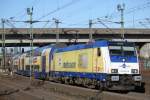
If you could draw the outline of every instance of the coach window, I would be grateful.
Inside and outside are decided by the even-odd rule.
[[[100,48],[97,48],[97,56],[101,57],[99,56],[101,56],[101,52]]]

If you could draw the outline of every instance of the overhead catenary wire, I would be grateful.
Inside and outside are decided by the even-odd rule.
[[[139,24],[145,28],[149,28],[142,22],[139,22]]]
[[[13,28],[13,29],[16,28],[14,24],[11,22],[20,22],[23,23],[21,22],[25,23],[29,23],[29,21],[16,21],[11,19],[11,20],[8,19],[4,22],[9,26]],[[33,23],[40,22],[47,22],[47,23],[52,21],[46,20],[48,21],[41,21],[33,20],[32,24]],[[22,34],[22,36],[29,40],[30,40],[30,37],[29,37],[24,34]],[[28,32],[27,31],[27,33],[28,33]]]
[[[135,18],[134,23],[136,23],[134,27],[141,27],[141,26],[145,28],[149,28],[146,26],[149,25],[148,21],[145,20],[148,18],[142,18],[140,19],[136,19]],[[127,23],[132,21],[130,20],[126,21]],[[127,27],[133,27],[129,25],[128,25]]]
[[[124,15],[129,14],[138,10],[138,11],[146,8],[150,7],[150,2],[146,2],[146,3],[140,5],[130,8],[125,11]],[[111,16],[112,18],[116,16],[117,14],[118,16],[118,13],[115,13],[111,14]],[[117,22],[109,21],[105,20],[105,22],[112,23],[119,23]],[[137,22],[139,22],[137,21],[142,19],[135,19],[134,22],[135,24],[135,20]],[[132,21],[133,23],[133,20]],[[126,22],[127,22],[127,21],[126,20]],[[128,20],[128,22],[129,22],[129,21]]]
[[[7,19],[5,23],[9,26],[13,28],[16,28],[15,25],[8,20]]]
[[[6,24],[13,28],[13,29],[16,28],[11,22],[9,22],[9,20],[6,20]],[[22,35],[22,37],[24,37],[29,40],[29,37],[24,34],[21,34]],[[23,43],[23,41],[22,41],[23,39],[22,38],[19,38],[20,41],[20,43]],[[14,43],[14,45],[18,46],[17,43]],[[21,53],[21,49],[20,49],[20,53]],[[20,48],[21,48],[21,45]],[[10,24],[11,23],[11,24]],[[12,24],[12,25],[11,24]],[[16,32],[17,33],[17,32]]]
[[[117,34],[111,29],[104,23],[99,19],[97,19],[99,23],[105,27],[111,32],[115,34]]]
[[[133,9],[134,12],[135,10],[142,9],[149,7],[149,6],[146,6],[146,5],[149,5],[149,3],[143,4],[135,7],[135,8],[137,7],[138,9],[133,9],[134,7],[133,8],[127,9],[127,12],[124,13],[129,13],[132,12],[131,9]],[[116,21],[111,21],[112,20],[104,19],[103,22],[105,22],[105,23],[107,22],[107,23],[113,23],[115,24],[120,22],[116,22]],[[68,24],[68,26],[76,26],[76,25],[81,25],[80,23],[72,23],[72,24]],[[144,8],[142,8],[142,5],[145,5]],[[88,24],[82,24],[82,25],[88,25]],[[129,12],[128,10],[130,10]],[[140,6],[140,8],[139,7]],[[87,21],[89,21],[87,20]],[[100,18],[101,18],[101,17]],[[133,21],[133,20],[132,20]]]
[[[145,18],[148,23],[150,24],[150,18]]]
[[[124,13],[126,14],[131,13],[135,11],[137,11],[150,7],[150,2],[148,2],[146,3],[141,5],[131,8]]]
[[[77,0],[73,0],[70,2],[62,6],[60,6],[60,3],[58,5],[57,9],[54,10],[54,12],[53,11],[49,13],[45,14],[45,16],[44,15],[41,18],[43,17],[44,18],[60,10],[66,8],[65,6],[67,6],[67,7],[75,3],[72,3],[72,2],[75,2],[76,4]],[[142,10],[142,5],[149,5],[149,2],[146,3],[135,7],[133,7],[134,9],[129,9],[131,11],[131,10],[137,10],[135,9],[137,7],[139,9],[139,6],[141,7]],[[108,23],[116,23],[114,21],[106,20],[102,22],[105,22],[105,23],[108,22]],[[68,26],[74,26],[74,25],[77,25],[76,23]],[[86,25],[86,24],[82,24],[82,25]],[[144,7],[147,7],[147,6],[144,6]],[[81,25],[81,24],[78,24],[78,25]],[[35,0],[36,2],[37,0]],[[71,4],[69,5],[69,4]],[[67,6],[68,5],[68,6]],[[126,13],[126,12],[125,12]],[[88,21],[88,20],[87,20]],[[64,24],[64,23],[63,24]]]
[[[150,7],[150,2],[149,1],[143,4],[141,4],[137,6],[129,8],[125,10],[124,15],[129,14],[136,11],[141,11],[139,10],[145,9]],[[100,18],[105,18],[103,17],[107,18],[106,17],[110,19],[112,19],[117,16],[118,16],[118,13],[116,12],[111,13],[110,15],[99,17]]]
[[[103,22],[105,22],[105,23],[118,23],[114,21],[108,20],[107,19],[104,19]],[[81,24],[80,23],[78,24],[78,23],[69,24],[69,26],[74,26],[74,25],[76,26],[76,25],[88,25],[88,24],[82,24],[82,23]],[[61,10],[61,7],[63,9],[63,6],[61,6],[60,5],[57,8],[58,11]],[[146,3],[145,5],[149,5],[149,2]],[[71,2],[74,2],[74,0],[71,1]],[[147,7],[147,6],[144,6]],[[49,16],[49,15],[46,15]],[[142,6],[141,7],[142,8]],[[36,0],[35,0],[36,1]],[[69,4],[69,3],[68,3]],[[66,4],[67,5],[67,4]],[[142,4],[143,5],[143,4]],[[133,7],[134,8],[134,7]],[[130,9],[131,10],[131,9]],[[134,10],[134,9],[133,10]],[[56,11],[57,12],[57,11]],[[45,16],[46,17],[46,16]],[[88,21],[88,20],[87,20]],[[64,24],[64,23],[63,23]]]
[[[35,0],[33,1],[25,7],[18,12],[12,16],[10,17],[17,18],[21,18],[25,16],[26,14],[25,10],[27,10],[25,9],[33,5],[34,5],[34,6],[39,3],[38,0]]]
[[[49,23],[50,22],[46,22],[43,26],[42,28],[45,28]]]
[[[56,9],[44,15],[37,19],[40,20],[56,12],[68,7],[80,1],[81,0],[72,0],[72,1],[68,3],[63,5]]]
[[[14,29],[15,28],[17,28],[10,22],[12,21],[6,20],[5,23],[6,24]],[[30,40],[30,37],[29,37],[24,34],[22,34],[22,36],[29,40]]]
[[[70,11],[66,13],[68,14],[66,14],[60,18],[63,19],[71,19],[72,17],[80,15],[81,14],[86,14],[88,11],[88,14],[91,9],[92,7],[93,9],[93,4],[96,5],[95,2],[92,1],[88,3],[87,2],[86,0],[82,0],[84,1],[84,6],[83,3],[81,7],[76,7],[75,9],[68,10]],[[90,19],[91,19],[90,16],[86,22]],[[80,2],[80,5],[79,6],[82,4]],[[98,2],[97,5],[99,5]],[[88,15],[93,15],[91,14],[90,14]],[[78,19],[77,17],[75,18]]]

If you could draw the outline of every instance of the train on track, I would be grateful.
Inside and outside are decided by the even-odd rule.
[[[95,41],[90,43],[73,45],[66,46],[64,45],[50,45],[34,49],[33,51],[29,51],[21,54],[15,55],[13,58],[13,65],[15,69],[16,67],[16,73],[21,75],[28,76],[32,75],[33,76],[38,79],[47,79],[60,82],[63,83],[70,84],[74,84],[86,86],[94,86],[95,88],[111,90],[134,90],[136,86],[137,87],[141,87],[141,82],[142,78],[139,72],[140,72],[139,66],[138,55],[137,51],[135,47],[134,43],[123,41],[118,42],[105,40],[98,40],[100,41]],[[31,52],[33,53],[33,57],[30,57]]]

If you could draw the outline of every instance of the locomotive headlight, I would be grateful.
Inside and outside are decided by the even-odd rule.
[[[131,73],[135,73],[134,74],[138,73],[138,69],[131,69]]]
[[[125,58],[123,58],[122,61],[125,62]]]
[[[111,69],[111,73],[118,73],[118,69]]]

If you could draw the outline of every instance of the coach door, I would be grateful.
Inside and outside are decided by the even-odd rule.
[[[18,70],[21,70],[21,66],[20,59],[19,60],[19,65]]]
[[[42,72],[45,72],[46,70],[46,53],[45,55],[46,51],[47,50],[43,50],[42,53],[41,57],[42,59],[41,60]]]
[[[21,63],[22,61],[22,70],[24,70],[24,59],[23,57]]]
[[[46,55],[42,56],[42,72],[45,72],[46,70],[46,56],[44,56]]]

